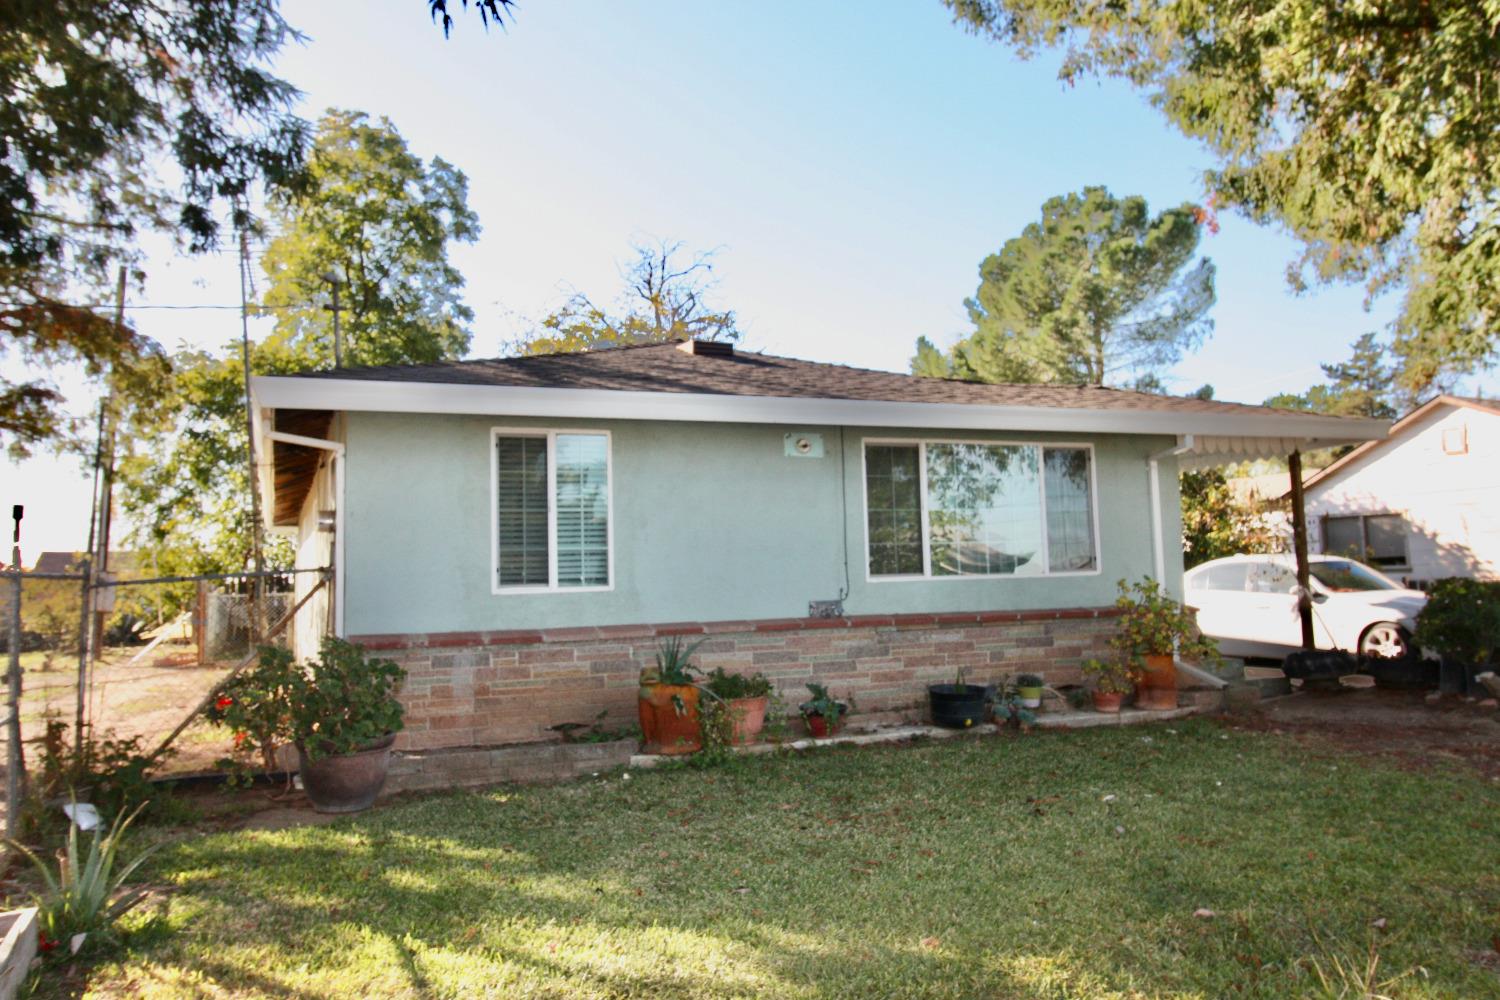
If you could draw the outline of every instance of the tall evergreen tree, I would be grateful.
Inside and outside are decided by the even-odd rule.
[[[1388,360],[1390,350],[1372,333],[1365,333],[1353,343],[1349,359],[1343,362],[1320,364],[1327,382],[1309,388],[1304,394],[1282,393],[1265,400],[1268,406],[1341,415],[1361,416],[1389,420],[1399,415],[1398,402],[1404,401],[1396,387],[1395,368]]]
[[[1157,384],[1159,373],[1201,342],[1213,328],[1207,315],[1215,300],[1213,263],[1206,258],[1197,259],[1202,213],[1187,203],[1152,216],[1142,196],[1115,197],[1102,187],[1089,187],[1078,193],[1051,198],[1043,205],[1041,218],[980,263],[980,287],[965,304],[974,329],[943,357],[927,339],[919,340],[912,367],[916,374],[947,375],[990,382],[1141,383],[1145,389]]]
[[[1216,203],[1286,227],[1305,248],[1292,270],[1294,284],[1359,280],[1371,296],[1394,287],[1405,290],[1395,349],[1404,360],[1398,374],[1408,392],[1423,392],[1446,373],[1492,365],[1500,355],[1500,92],[1494,70],[1500,63],[1500,5],[1491,0],[1384,0],[1380,2],[1327,2],[1323,0],[1141,0],[1125,4],[1064,0],[945,0],[961,25],[1015,47],[1024,57],[1054,46],[1065,49],[1060,74],[1069,84],[1094,73],[1116,76],[1142,89],[1173,125],[1206,145],[1220,160],[1206,180]]]

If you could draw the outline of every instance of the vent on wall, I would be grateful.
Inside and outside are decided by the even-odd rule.
[[[1462,424],[1456,427],[1446,428],[1442,430],[1442,445],[1444,453],[1450,455],[1460,455],[1468,453],[1467,436],[1467,424]]]
[[[681,341],[677,345],[677,349],[686,353],[700,356],[723,357],[735,357],[735,349],[733,343],[727,342],[695,339]]]

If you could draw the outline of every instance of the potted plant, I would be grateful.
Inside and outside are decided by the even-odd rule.
[[[831,696],[825,686],[817,683],[807,683],[807,687],[812,697],[798,705],[801,715],[811,735],[819,739],[834,735],[841,729],[852,704],[836,700]]]
[[[393,661],[367,657],[359,646],[330,636],[324,640],[318,659],[296,674],[290,711],[291,736],[297,750],[303,787],[316,810],[327,813],[357,812],[372,805],[386,778],[391,747],[403,725],[403,709],[395,694],[407,673]]]
[[[994,724],[1000,729],[1011,728],[1026,734],[1037,720],[1033,711],[1022,704],[1017,688],[1010,687],[992,702]]]
[[[952,684],[933,684],[928,687],[932,724],[948,728],[968,728],[984,720],[989,702],[994,696],[995,688],[965,683],[964,671],[960,667]]]
[[[1045,686],[1045,680],[1036,674],[1024,673],[1016,677],[1015,684],[1018,698],[1022,707],[1029,709],[1036,709],[1040,707]]]
[[[1119,610],[1118,633],[1109,641],[1128,665],[1135,683],[1138,707],[1155,710],[1169,710],[1177,707],[1177,686],[1174,656],[1199,657],[1218,662],[1216,643],[1198,633],[1194,613],[1162,591],[1157,581],[1148,577],[1134,584],[1118,581],[1119,595],[1114,605]]]
[[[720,666],[706,675],[704,685],[708,692],[725,703],[732,726],[731,744],[739,745],[755,742],[763,729],[772,688],[771,682],[761,673],[750,675],[728,673]]]
[[[367,657],[359,646],[330,636],[324,640],[317,661],[296,665],[288,651],[272,647],[262,647],[257,667],[229,682],[215,701],[213,719],[234,729],[237,748],[252,738],[267,760],[273,760],[276,742],[291,742],[297,750],[303,787],[315,809],[327,813],[356,812],[370,807],[385,782],[391,746],[403,725],[403,709],[396,695],[406,672],[393,661]]]
[[[706,639],[685,648],[681,638],[674,636],[664,641],[655,656],[655,666],[642,670],[638,695],[638,711],[646,752],[670,755],[693,753],[701,748],[698,707],[700,692],[694,681],[691,656]]]
[[[1082,672],[1092,679],[1091,697],[1094,709],[1099,712],[1113,714],[1120,713],[1124,697],[1132,690],[1131,672],[1128,666],[1120,660],[1103,661],[1096,659],[1088,659],[1082,665]]]

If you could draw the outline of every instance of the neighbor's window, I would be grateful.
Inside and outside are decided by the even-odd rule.
[[[553,588],[609,587],[609,499],[608,438],[605,434],[550,432],[524,433],[497,432],[495,436],[496,474],[496,582],[500,588]]]
[[[1091,571],[1097,568],[1090,449],[1008,444],[921,442],[908,444],[867,444],[865,451],[866,497],[870,576],[1021,576]]]
[[[1346,556],[1379,568],[1406,568],[1410,566],[1407,548],[1408,529],[1404,517],[1394,514],[1330,516],[1323,520],[1323,553]]]

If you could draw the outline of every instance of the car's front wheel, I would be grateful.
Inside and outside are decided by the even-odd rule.
[[[1408,633],[1399,625],[1392,622],[1379,622],[1368,627],[1361,637],[1359,644],[1359,653],[1368,657],[1386,659],[1401,659],[1407,655],[1410,649]]]

